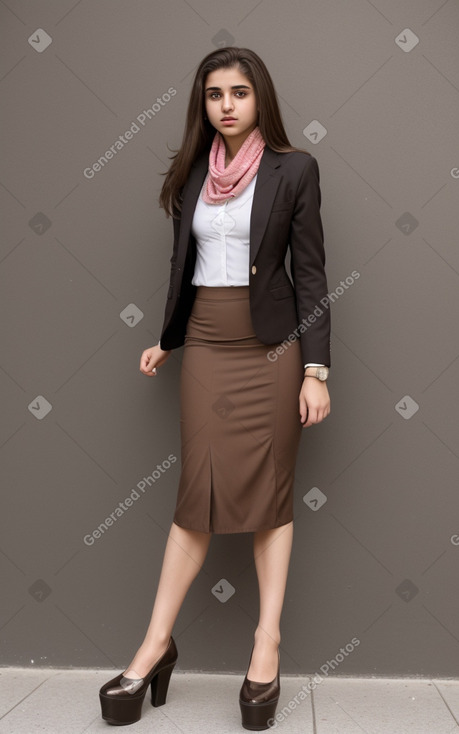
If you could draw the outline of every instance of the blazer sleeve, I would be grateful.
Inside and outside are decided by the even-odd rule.
[[[308,155],[298,185],[292,217],[289,243],[291,251],[290,267],[296,295],[296,302],[303,363],[314,362],[330,366],[330,341],[331,323],[325,263],[324,236],[320,212],[321,198],[319,166],[314,156]]]
[[[166,326],[169,322],[172,316],[174,303],[172,301],[173,286],[174,282],[178,249],[178,243],[180,228],[180,213],[174,210],[174,216],[172,217],[173,227],[173,241],[172,254],[170,258],[169,283],[166,301],[164,309],[163,323],[161,328],[159,344],[163,350],[168,350],[172,348],[170,344],[165,345],[163,341],[168,341],[165,335]]]
[[[192,248],[188,248],[183,268],[179,274],[177,266],[181,221],[181,215],[179,214],[173,218],[174,236],[173,250],[170,260],[170,272],[169,283],[159,344],[163,350],[169,350],[177,348],[184,344],[187,321],[193,302],[196,288],[191,282],[194,265],[192,258]]]

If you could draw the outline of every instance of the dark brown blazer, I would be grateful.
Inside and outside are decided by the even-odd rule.
[[[303,364],[315,362],[330,366],[330,310],[328,306],[323,231],[320,213],[321,196],[317,161],[312,155],[298,151],[290,153],[277,153],[265,146],[260,163],[253,198],[250,225],[249,293],[252,323],[256,335],[262,343],[276,345],[286,340],[300,338]],[[171,262],[170,280],[160,341],[161,348],[168,351],[184,344],[187,323],[197,288],[191,284],[196,258],[196,241],[191,232],[192,221],[196,204],[208,169],[207,151],[194,162],[182,193],[182,209],[180,219],[174,219],[174,241]],[[290,247],[290,280],[284,260]]]

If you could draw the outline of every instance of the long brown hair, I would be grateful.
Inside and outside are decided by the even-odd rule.
[[[216,130],[205,117],[205,109],[204,92],[207,75],[217,69],[238,67],[253,85],[258,107],[258,127],[267,146],[277,152],[291,152],[299,149],[291,146],[284,127],[275,89],[270,75],[264,63],[256,53],[246,48],[226,47],[209,53],[200,63],[196,72],[190,95],[183,138],[180,148],[172,158],[172,163],[168,171],[160,193],[159,202],[168,216],[179,213],[181,207],[180,192],[188,177],[192,164],[199,155],[210,149]]]

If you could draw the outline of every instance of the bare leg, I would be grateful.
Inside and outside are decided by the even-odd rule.
[[[278,646],[280,642],[280,623],[288,572],[293,536],[293,521],[278,528],[254,533],[254,555],[259,587],[260,603],[260,612],[258,625],[255,631],[254,640],[254,646],[251,663],[247,675],[248,679],[262,683],[270,682],[276,676],[278,663]]]
[[[126,677],[133,678],[143,678],[166,650],[175,621],[188,590],[203,565],[209,545],[211,534],[184,529],[173,523],[170,532],[166,546],[162,568],[151,618],[144,640],[131,663],[125,672]]]

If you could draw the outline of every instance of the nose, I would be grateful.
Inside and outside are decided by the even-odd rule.
[[[230,91],[223,94],[222,103],[222,108],[224,112],[225,112],[229,111],[233,109],[233,103]]]

